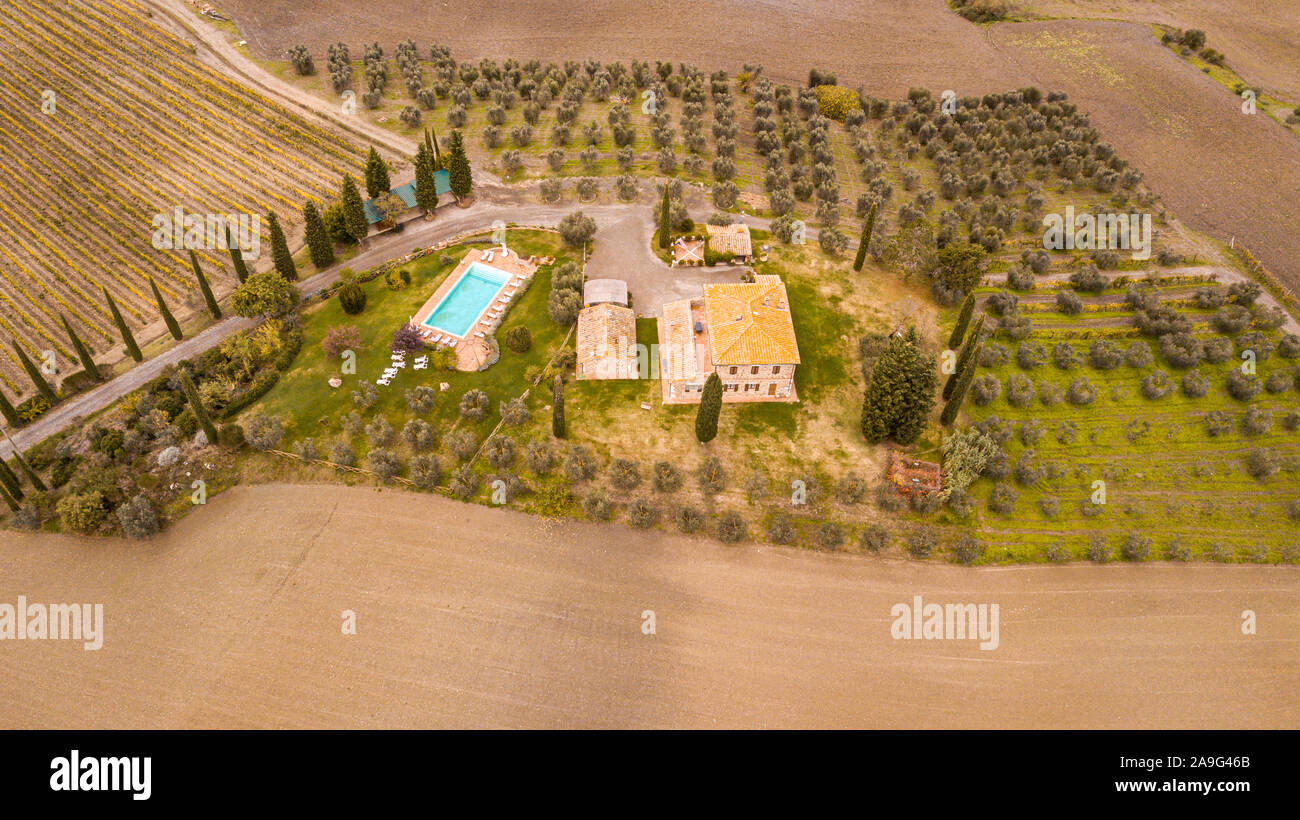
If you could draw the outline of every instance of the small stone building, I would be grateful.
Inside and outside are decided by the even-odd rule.
[[[604,379],[636,379],[638,375],[636,322],[634,310],[614,303],[602,303],[585,308],[579,313],[576,334],[576,375],[579,380]]]

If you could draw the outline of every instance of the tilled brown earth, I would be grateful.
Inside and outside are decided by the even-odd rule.
[[[0,641],[3,727],[723,727],[806,726],[947,727],[1300,727],[1300,575],[1292,568],[1155,564],[984,569],[740,545],[574,522],[555,522],[422,495],[339,487],[279,485],[231,490],[154,541],[132,542],[4,533],[0,602],[103,602],[107,635],[99,652],[70,641]],[[893,640],[891,608],[918,595],[930,603],[998,604],[999,647],[983,652],[970,640]],[[342,611],[356,612],[357,635],[342,635]],[[1258,635],[1242,635],[1243,610],[1258,617]],[[656,634],[641,631],[646,611],[654,611]]]

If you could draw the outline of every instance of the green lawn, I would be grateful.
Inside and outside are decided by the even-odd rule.
[[[522,324],[532,331],[533,347],[523,355],[513,353],[502,344],[501,360],[485,371],[476,373],[429,369],[416,372],[409,363],[387,387],[378,387],[380,399],[371,407],[360,411],[351,396],[359,380],[374,382],[389,363],[391,334],[421,307],[470,248],[483,246],[459,245],[425,257],[406,266],[413,278],[410,287],[400,291],[389,290],[381,278],[366,284],[367,308],[358,316],[345,315],[337,297],[303,311],[304,347],[293,367],[253,410],[280,417],[285,424],[284,449],[297,439],[313,436],[319,442],[340,437],[339,419],[356,409],[367,422],[376,412],[383,414],[398,432],[411,416],[404,399],[405,391],[423,383],[437,389],[443,381],[451,386],[441,394],[433,410],[425,417],[440,435],[458,422],[482,437],[496,424],[498,403],[519,396],[528,386],[525,375],[531,369],[541,370],[564,337],[567,329],[553,323],[547,313],[551,267],[540,268],[529,288],[508,312],[502,329]],[[341,374],[339,360],[328,360],[320,344],[330,326],[346,324],[359,327],[366,347],[358,353],[356,375]],[[512,231],[510,246],[524,255],[555,255],[559,265],[568,260],[558,236],[546,232]],[[475,387],[488,393],[492,410],[484,420],[475,424],[459,420],[458,404],[463,393]],[[530,394],[530,408],[550,401],[548,388]],[[352,440],[360,458],[366,450],[364,434]],[[338,390],[328,386],[328,378],[338,376],[345,382]]]

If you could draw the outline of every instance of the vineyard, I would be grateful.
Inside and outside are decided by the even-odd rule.
[[[321,202],[336,190],[343,173],[358,173],[365,155],[356,145],[203,67],[188,45],[152,23],[142,8],[130,2],[43,2],[0,5],[0,133],[0,215],[7,232],[0,250],[0,388],[20,398],[32,390],[10,341],[14,340],[35,358],[54,350],[56,364],[76,360],[61,317],[98,353],[121,343],[101,287],[112,296],[127,323],[135,329],[152,324],[159,316],[149,283],[151,277],[173,309],[195,302],[199,290],[185,250],[156,250],[151,242],[153,217],[180,208],[191,214],[277,214],[282,224],[297,224],[305,201]],[[219,293],[230,289],[235,280],[225,249],[199,250],[199,263]]]

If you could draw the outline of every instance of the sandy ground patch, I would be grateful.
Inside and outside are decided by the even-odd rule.
[[[233,489],[152,542],[140,543],[6,534],[2,599],[104,602],[107,638],[98,653],[67,642],[0,642],[4,727],[553,727],[557,726],[1300,727],[1300,699],[1292,685],[1300,674],[1300,577],[1295,570],[1250,566],[1078,566],[981,570],[717,543],[574,522],[555,523],[428,496],[339,487],[283,485]],[[933,602],[999,603],[1001,647],[986,653],[968,642],[891,640],[889,608],[918,594]],[[1243,609],[1259,614],[1259,635],[1241,635]],[[341,611],[357,612],[359,635],[341,635]],[[645,609],[656,613],[657,635],[640,632]]]

